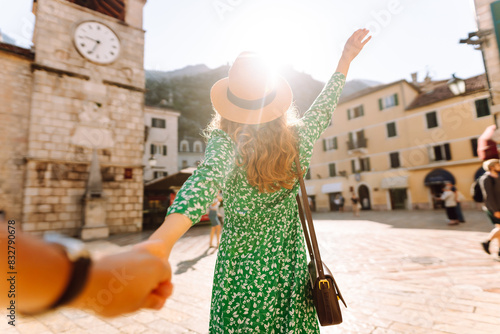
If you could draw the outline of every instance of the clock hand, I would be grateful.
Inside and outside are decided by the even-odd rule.
[[[84,38],[89,39],[93,41],[98,42],[98,40],[91,38],[87,36],[84,36]]]
[[[96,40],[96,43],[94,47],[90,52],[89,50],[89,54],[94,53],[92,52],[96,52],[95,51],[100,44],[100,41],[98,40]]]

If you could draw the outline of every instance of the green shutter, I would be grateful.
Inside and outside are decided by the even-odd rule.
[[[355,160],[351,160],[351,165],[352,173],[356,173],[355,164]]]
[[[445,159],[449,161],[450,160],[452,160],[451,153],[450,145],[451,144],[448,143],[444,144],[445,154]]]
[[[398,94],[396,94],[398,93],[394,94],[394,100],[395,106],[398,106]]]
[[[150,154],[153,155],[156,153],[155,150],[155,146],[156,145],[152,144],[150,146]]]
[[[383,106],[382,99],[380,99],[378,100],[379,104],[379,109],[380,111],[383,110]]]
[[[366,158],[366,165],[367,171],[370,171],[371,170],[370,163],[370,158]]]
[[[327,151],[326,141],[327,140],[323,139],[323,151]]]
[[[360,116],[364,116],[364,109],[362,104],[360,107]]]
[[[500,48],[500,1],[496,1],[490,4],[493,21],[493,23],[496,35],[497,44]]]
[[[165,145],[163,145],[163,155],[166,156],[167,154],[167,146]]]
[[[351,109],[349,109],[347,111],[347,115],[349,121],[352,117],[351,116]]]
[[[333,148],[336,149],[338,148],[337,141],[337,137],[334,137],[333,142]]]

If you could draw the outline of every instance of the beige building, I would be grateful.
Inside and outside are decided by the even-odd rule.
[[[179,171],[178,166],[178,120],[180,113],[171,109],[151,107],[145,107],[145,119],[146,130],[145,147],[143,159],[144,171],[144,181],[149,181],[177,173]]]
[[[474,0],[476,19],[478,31],[474,32],[468,42],[475,45],[482,50],[484,60],[491,90],[492,104],[492,112],[496,114],[500,113],[500,50],[499,46],[500,42],[500,1],[494,0]]]
[[[102,213],[93,217],[105,216],[105,222],[95,227],[110,233],[139,231],[142,227],[144,129],[144,31],[142,27],[142,13],[146,0],[111,0],[107,1],[61,0],[36,0],[33,9],[36,19],[32,50],[28,50],[0,43],[0,210],[5,210],[7,219],[15,219],[23,230],[38,233],[48,230],[56,230],[73,235],[78,235],[89,216],[84,203],[99,194]],[[93,193],[87,192],[92,153],[97,152],[95,162],[100,162],[100,173],[95,174],[98,186]]]
[[[441,203],[434,201],[434,194],[439,193],[444,182],[451,181],[467,198],[466,206],[472,205],[469,193],[470,186],[480,165],[476,152],[477,138],[488,125],[495,124],[491,114],[484,76],[474,77],[466,80],[466,92],[459,96],[453,95],[447,85],[447,81],[432,81],[428,78],[422,83],[418,83],[415,75],[412,83],[403,80],[366,89],[350,96],[342,97],[334,114],[332,122],[314,148],[307,187],[318,211],[336,210],[335,198],[341,193],[346,200],[346,207],[351,205],[350,197],[352,191],[360,198],[364,210],[420,209],[437,207]]]
[[[193,137],[184,137],[179,143],[179,151],[178,155],[179,159],[179,170],[185,169],[191,167],[197,167],[204,158],[205,147],[205,143],[202,139]]]

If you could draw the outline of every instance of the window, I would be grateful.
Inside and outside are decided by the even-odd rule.
[[[370,160],[367,156],[367,158],[361,158],[359,159],[360,165],[360,170],[363,171],[370,171]]]
[[[349,141],[347,142],[348,148],[348,150],[351,150],[359,148],[366,148],[367,146],[367,140],[364,134],[364,130],[359,130],[361,131],[354,132],[350,132],[349,135]]]
[[[399,152],[392,152],[394,153],[390,153],[390,160],[391,168],[399,168],[400,166]]]
[[[434,147],[430,147],[429,152],[429,156],[431,161],[436,161],[451,160],[451,153],[450,144],[446,143],[447,144],[432,146]]]
[[[330,177],[334,177],[337,176],[336,172],[336,168],[335,163],[330,163],[329,166],[329,175]]]
[[[396,137],[397,135],[396,127],[396,123],[395,122],[391,122],[386,124],[387,128],[387,137],[391,138],[392,137]]]
[[[167,154],[167,147],[166,145],[156,144],[151,144],[150,147],[150,153],[151,155],[160,154],[164,156],[168,155]]]
[[[182,142],[181,140],[181,144],[180,151],[183,152],[188,152],[189,150],[189,144],[187,140],[183,140]]]
[[[398,105],[398,96],[397,94],[393,94],[379,99],[379,110],[382,110],[390,108]]]
[[[491,114],[490,112],[489,101],[488,99],[480,99],[482,100],[477,100],[475,101],[476,111],[477,118],[487,116]]]
[[[168,176],[168,172],[155,171],[154,174],[154,179],[155,179]]]
[[[337,137],[333,137],[331,138],[323,139],[323,150],[326,151],[335,150],[338,148],[337,141]]]
[[[352,173],[356,173],[366,171],[370,171],[370,160],[367,156],[366,158],[360,158],[357,160],[353,159],[352,161],[351,159],[351,165]]]
[[[476,138],[474,138],[470,140],[471,144],[472,151],[472,155],[475,157],[478,157],[477,149],[478,143],[478,139]]]
[[[433,128],[438,127],[437,114],[434,110],[433,112],[426,113],[427,128],[429,129]]]
[[[310,167],[307,171],[306,175],[305,173],[305,178],[306,180],[310,180],[311,178],[311,172]]]
[[[194,152],[200,153],[201,151],[202,153],[202,145],[200,141],[196,141],[195,143],[194,141],[194,147],[193,145]]]
[[[187,160],[182,160],[182,167],[183,169],[188,167],[188,163]]]
[[[153,118],[152,119],[152,127],[157,128],[166,128],[166,121],[165,119]]]
[[[348,120],[360,117],[364,115],[364,111],[363,104],[352,109],[348,109],[347,112]]]

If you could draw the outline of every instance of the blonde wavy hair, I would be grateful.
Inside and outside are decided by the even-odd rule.
[[[245,168],[249,184],[258,188],[260,193],[273,193],[283,188],[292,189],[298,174],[293,164],[294,160],[297,155],[297,137],[293,126],[297,119],[296,110],[292,109],[284,115],[270,122],[255,125],[243,124],[230,121],[216,113],[211,122],[204,133],[207,138],[214,129],[221,129],[231,137],[236,144],[237,153],[235,162],[237,166]]]

